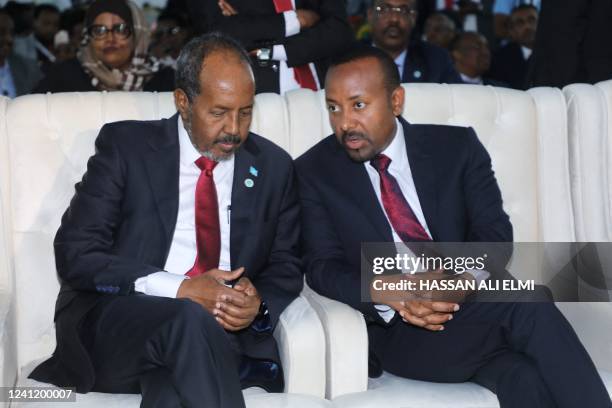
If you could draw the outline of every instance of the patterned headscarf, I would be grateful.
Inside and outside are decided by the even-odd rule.
[[[131,64],[127,69],[121,70],[107,67],[103,62],[95,58],[91,43],[91,38],[86,34],[77,55],[82,66],[91,78],[92,85],[98,90],[119,91],[141,91],[144,85],[159,69],[159,62],[154,58],[148,56],[148,50],[150,39],[150,30],[147,25],[144,15],[141,9],[131,1],[127,0],[126,2],[131,12],[131,19],[134,41],[134,49]],[[97,5],[97,14],[87,21],[93,21],[97,15],[106,12],[114,13],[112,5],[117,1],[97,0],[92,6]],[[131,22],[120,15],[128,24]],[[104,5],[110,6],[105,10]]]

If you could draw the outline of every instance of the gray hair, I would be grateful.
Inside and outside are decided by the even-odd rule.
[[[175,87],[183,90],[186,94],[190,102],[200,93],[200,83],[199,79],[204,61],[211,53],[218,51],[227,51],[233,53],[249,67],[251,62],[248,54],[238,41],[229,36],[219,32],[211,32],[194,38],[187,43],[181,51],[177,61],[177,67],[175,77]]]

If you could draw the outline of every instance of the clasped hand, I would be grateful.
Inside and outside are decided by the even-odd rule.
[[[215,316],[220,325],[228,331],[237,331],[248,327],[258,314],[261,303],[261,299],[255,287],[247,277],[240,277],[244,271],[242,267],[232,271],[226,271],[218,269],[213,269],[193,278],[184,280],[181,284],[177,293],[177,298],[187,298],[199,304]],[[239,279],[233,287],[228,287],[224,283]]]
[[[453,313],[459,310],[459,302],[463,301],[470,292],[458,290],[451,291],[429,290],[417,290],[396,292],[384,291],[380,292],[372,290],[372,300],[376,303],[388,305],[400,315],[404,322],[433,331],[439,331],[444,330],[444,324],[453,319]],[[403,279],[407,279],[417,283],[417,288],[420,281],[437,281],[455,279],[473,280],[472,276],[467,274],[457,277],[450,277],[439,270],[410,275],[406,274],[390,275],[377,278],[390,283],[396,283]]]

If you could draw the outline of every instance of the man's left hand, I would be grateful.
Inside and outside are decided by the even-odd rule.
[[[233,289],[246,294],[246,303],[243,305],[232,303],[231,298],[226,298],[222,297],[222,301],[216,304],[213,313],[216,317],[217,321],[221,324],[223,328],[229,331],[236,331],[241,330],[249,326],[253,321],[259,312],[261,300],[256,288],[248,278],[243,277],[235,284]]]

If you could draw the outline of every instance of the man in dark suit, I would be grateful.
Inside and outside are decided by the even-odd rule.
[[[527,82],[532,51],[534,44],[538,21],[538,12],[534,5],[520,5],[513,9],[509,19],[509,32],[511,39],[509,43],[503,46],[495,52],[492,59],[491,68],[487,76],[495,80],[509,84],[514,89],[524,90],[528,88]]]
[[[320,89],[325,73],[327,61],[332,56],[345,52],[354,40],[352,31],[348,23],[344,2],[336,0],[255,0],[190,0],[188,4],[192,15],[204,20],[209,31],[217,30],[226,33],[239,40],[250,53],[252,57],[257,89],[257,93],[266,92],[284,93],[290,90],[299,88]]]
[[[324,139],[296,161],[302,211],[304,257],[308,284],[319,293],[347,304],[363,313],[367,323],[370,342],[372,375],[378,375],[382,369],[396,375],[425,381],[446,382],[475,381],[496,393],[502,407],[612,407],[609,396],[590,358],[568,323],[552,303],[448,302],[419,298],[387,299],[373,292],[370,300],[361,296],[360,262],[362,258],[361,243],[405,241],[409,247],[416,242],[495,242],[512,240],[512,227],[502,207],[502,198],[493,173],[489,156],[471,128],[430,125],[410,125],[401,117],[404,95],[394,63],[383,51],[372,48],[353,51],[331,63],[326,80],[326,101],[334,134]],[[489,279],[488,272],[481,270],[463,274],[457,278],[466,281]],[[453,277],[437,273],[440,280],[458,279]],[[423,272],[432,276],[437,272]]]
[[[462,83],[461,79],[455,70],[451,59],[447,51],[439,47],[427,43],[412,35],[417,20],[417,0],[375,0],[372,6],[368,11],[368,20],[371,26],[371,44],[385,51],[395,62],[399,71],[402,82]]]
[[[450,46],[451,55],[454,61],[456,70],[460,75],[464,83],[470,84],[506,87],[509,85],[492,79],[484,75],[489,69],[491,62],[491,55],[488,42],[484,36],[475,32],[463,32],[455,37]]]
[[[530,86],[549,86],[562,87],[574,83],[595,83],[606,80],[612,79],[612,48],[609,44],[609,40],[612,36],[612,3],[608,0],[562,0],[553,1],[547,0],[542,2],[540,21],[535,43],[533,67],[530,80]]]
[[[104,125],[96,142],[97,153],[89,160],[87,173],[80,183],[55,239],[56,266],[62,284],[56,307],[57,348],[52,358],[40,365],[31,375],[36,380],[76,387],[78,392],[141,392],[144,407],[244,407],[241,388],[257,385],[279,393],[283,387],[282,371],[272,331],[282,311],[298,294],[303,284],[296,250],[299,232],[297,191],[294,186],[292,162],[288,154],[274,144],[248,131],[251,121],[254,98],[254,83],[247,53],[231,38],[218,34],[195,38],[183,48],[177,64],[177,88],[174,93],[178,114],[168,119],[145,122],[127,121]]]
[[[11,98],[30,93],[42,76],[43,75],[35,60],[29,60],[18,55],[13,52],[14,32],[14,24],[10,15],[5,11],[0,9],[0,95],[6,96]]]

